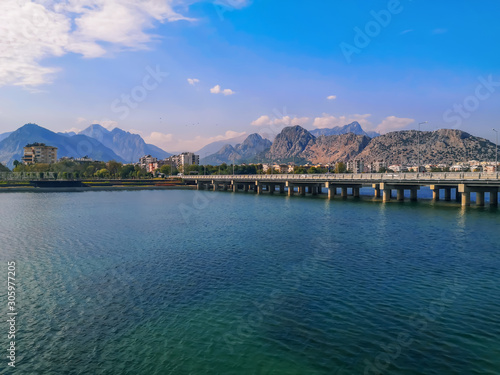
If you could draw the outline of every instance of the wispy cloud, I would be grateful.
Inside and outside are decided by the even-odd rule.
[[[356,114],[344,116],[338,116],[338,117],[325,113],[320,117],[316,117],[313,122],[313,126],[316,128],[330,128],[338,126],[343,126],[350,123],[356,121],[365,129],[369,128],[372,124],[368,119],[372,114]]]
[[[59,57],[69,53],[77,53],[86,58],[94,58],[103,56],[111,52],[118,52],[122,50],[138,50],[148,48],[148,43],[157,36],[149,32],[158,23],[184,20],[189,22],[194,20],[175,12],[174,5],[179,6],[192,0],[69,0],[65,1],[47,0],[2,0],[0,6],[0,85],[15,85],[30,87],[51,83],[59,69],[55,67],[41,65],[44,58]]]
[[[210,92],[213,94],[222,94],[226,96],[235,94],[235,92],[233,90],[229,89],[222,89],[220,85],[217,85],[210,89]]]
[[[188,78],[187,80],[189,84],[194,86],[196,84],[200,82],[200,80],[195,78]]]
[[[304,126],[311,120],[307,117],[297,117],[285,116],[278,118],[271,118],[267,115],[264,115],[250,123],[252,126],[256,126],[258,127],[275,125],[282,126],[299,125]]]
[[[331,96],[327,96],[327,100],[334,100],[338,97],[335,95],[329,95]]]
[[[387,116],[374,130],[382,134],[388,132],[393,131],[400,130],[404,128],[408,125],[414,122],[416,120],[409,118],[399,118],[395,116]]]

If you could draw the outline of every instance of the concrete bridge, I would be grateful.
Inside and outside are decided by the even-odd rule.
[[[195,175],[182,177],[186,182],[196,184],[199,190],[209,189],[214,190],[251,191],[258,194],[266,192],[270,194],[278,193],[290,196],[296,194],[303,195],[310,194],[314,195],[323,194],[323,188],[327,189],[328,198],[331,199],[338,194],[345,199],[350,195],[358,198],[360,187],[373,187],[375,198],[380,198],[385,202],[395,199],[403,202],[405,189],[410,191],[410,200],[417,201],[417,191],[423,186],[429,186],[433,193],[433,199],[437,201],[441,196],[440,192],[444,191],[444,201],[450,201],[454,189],[456,201],[461,202],[462,206],[469,206],[471,202],[471,193],[476,193],[476,205],[485,206],[485,194],[489,194],[490,206],[498,206],[498,194],[500,190],[500,173],[459,173],[447,172],[445,173],[413,173],[391,174],[368,173],[360,174],[288,174],[254,175],[213,175],[207,176]],[[395,198],[392,191],[396,191]]]

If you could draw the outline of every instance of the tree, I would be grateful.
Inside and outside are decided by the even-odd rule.
[[[96,177],[101,178],[105,178],[109,177],[109,171],[107,169],[103,168],[103,169],[98,170],[95,174]]]
[[[10,169],[4,166],[4,165],[0,163],[0,172],[10,172]]]
[[[118,176],[120,171],[122,167],[122,164],[113,160],[112,160],[107,163],[107,169],[109,172],[111,176],[116,177]]]
[[[122,167],[119,173],[120,177],[120,178],[124,179],[133,177],[133,173],[135,172],[135,168],[134,165],[130,165],[130,164]]]
[[[337,162],[335,166],[335,173],[345,173],[346,171],[346,167],[344,163],[342,162]]]

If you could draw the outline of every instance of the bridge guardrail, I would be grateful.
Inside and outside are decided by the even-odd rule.
[[[277,180],[291,180],[312,181],[316,180],[329,181],[341,180],[344,181],[348,180],[385,181],[433,181],[468,180],[489,180],[500,181],[500,173],[464,172],[440,172],[436,173],[413,173],[391,174],[371,173],[357,174],[282,174],[258,175],[208,175],[184,176],[184,180],[227,180],[231,179],[244,180],[258,180],[262,181]]]

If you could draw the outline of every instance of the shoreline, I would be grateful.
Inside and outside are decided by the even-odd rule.
[[[106,186],[84,187],[50,188],[43,188],[28,186],[30,187],[8,187],[0,188],[0,193],[20,192],[27,193],[61,192],[75,192],[98,191],[115,191],[138,190],[160,190],[183,189],[192,190],[196,189],[196,185],[176,185],[172,186]]]

